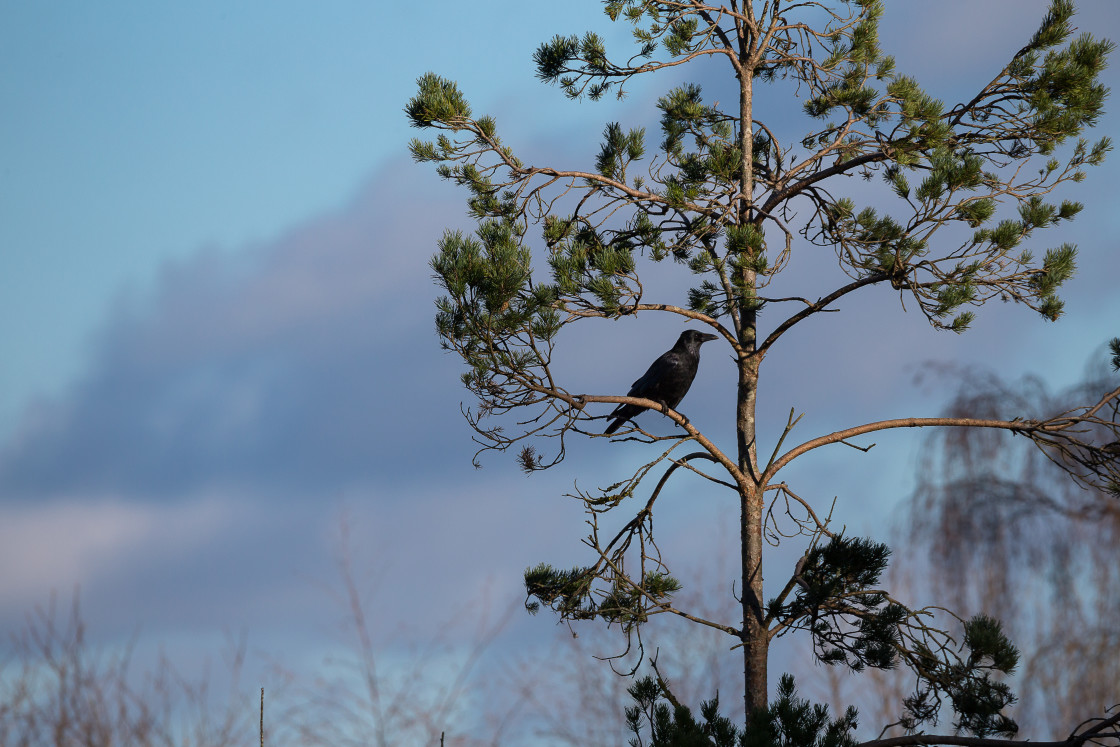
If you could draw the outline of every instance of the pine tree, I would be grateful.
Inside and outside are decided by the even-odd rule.
[[[978,737],[1015,734],[1015,724],[1003,712],[1015,698],[1001,677],[1016,668],[1018,653],[993,618],[962,619],[963,634],[939,628],[930,609],[909,609],[878,586],[890,552],[886,545],[837,532],[827,515],[780,477],[783,468],[810,451],[892,428],[991,428],[1030,439],[1081,484],[1116,482],[1115,456],[1081,436],[1087,423],[1116,437],[1117,388],[1090,404],[1040,420],[909,417],[863,424],[786,446],[798,420],[793,411],[778,442],[761,449],[756,437],[756,394],[767,354],[796,326],[834,309],[838,300],[872,286],[891,286],[937,329],[963,333],[988,299],[1012,301],[1055,321],[1063,312],[1058,290],[1075,270],[1076,248],[1065,242],[1037,251],[1048,230],[1075,218],[1082,205],[1053,195],[1102,161],[1112,144],[1082,137],[1100,116],[1108,91],[1098,80],[1113,43],[1074,33],[1072,1],[1055,0],[1032,37],[970,100],[949,105],[929,95],[880,50],[877,25],[884,10],[880,0],[840,2],[606,0],[607,17],[631,25],[638,52],[617,62],[598,35],[555,36],[533,55],[538,76],[575,101],[624,95],[632,78],[713,59],[737,82],[738,97],[729,108],[706,101],[698,84],[680,84],[658,99],[661,139],[652,148],[645,128],[608,123],[594,165],[576,169],[527,164],[502,142],[495,119],[474,113],[455,82],[429,72],[405,110],[412,125],[435,133],[410,145],[415,160],[435,163],[440,176],[466,188],[476,232],[447,231],[431,263],[443,291],[435,317],[442,344],[466,362],[463,385],[478,398],[477,408],[464,410],[484,451],[517,448],[520,466],[529,472],[558,465],[570,437],[600,438],[607,405],[633,404],[661,412],[680,429],[667,437],[655,418],[614,435],[653,446],[652,461],[606,490],[578,495],[589,511],[591,564],[566,570],[541,565],[525,572],[531,612],[547,605],[564,620],[597,619],[618,627],[641,648],[642,627],[654,614],[674,613],[726,633],[743,655],[745,724],[728,738],[741,744],[843,744],[856,719],[850,712],[835,721],[797,698],[792,681],[784,679],[774,704],[766,696],[770,641],[801,630],[821,662],[853,668],[908,666],[918,682],[904,706],[903,724],[915,732],[951,708],[956,729]],[[552,370],[553,345],[569,325],[645,313],[680,316],[717,335],[737,365],[735,445],[713,442],[680,412],[644,398],[571,392]],[[737,495],[741,538],[741,621],[702,619],[673,604],[680,585],[657,548],[652,519],[661,487],[682,467]],[[767,295],[768,285],[787,268],[792,253],[831,247],[848,280],[817,300]],[[675,700],[665,683],[646,680],[635,694],[635,724],[690,733],[728,726],[706,705],[701,726],[683,705],[660,711],[657,698]],[[763,598],[764,537],[767,532],[804,542],[805,553],[776,597]],[[790,135],[755,112],[755,85],[773,85],[799,101],[811,129]],[[692,280],[678,298],[646,299],[639,270],[667,259],[686,268]],[[853,175],[882,182],[887,199],[841,196]],[[611,538],[599,535],[599,517],[636,505],[632,518]],[[786,515],[768,517],[764,507],[774,499]]]

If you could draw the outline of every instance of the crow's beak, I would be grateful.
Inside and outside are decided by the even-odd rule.
[[[702,339],[702,341],[709,341],[718,339],[718,335],[707,333],[701,333],[700,336]]]

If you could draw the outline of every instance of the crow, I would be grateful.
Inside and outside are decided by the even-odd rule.
[[[690,330],[686,330],[681,334],[673,348],[660,356],[632,386],[626,396],[647,398],[661,403],[668,408],[675,409],[688,391],[697,372],[699,361],[699,346],[706,341],[718,339],[716,335]],[[621,404],[607,417],[614,418],[603,433],[607,435],[614,433],[624,423],[648,408],[630,404]]]

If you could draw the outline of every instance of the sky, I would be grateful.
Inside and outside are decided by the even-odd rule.
[[[477,111],[495,114],[506,141],[527,160],[590,166],[605,122],[657,128],[652,103],[676,78],[636,83],[625,102],[573,103],[534,78],[529,58],[540,41],[593,28],[617,46],[628,44],[628,32],[605,21],[596,2],[535,3],[510,14],[508,4],[431,2],[420,19],[408,5],[359,2],[134,4],[69,2],[0,4],[0,341],[0,634],[19,630],[29,609],[79,588],[91,633],[110,646],[137,633],[189,661],[233,631],[246,631],[255,649],[307,665],[337,647],[340,611],[324,588],[337,584],[341,526],[348,526],[352,556],[375,607],[379,645],[434,636],[448,619],[521,603],[521,571],[535,562],[580,563],[585,519],[566,491],[619,478],[642,455],[629,446],[579,445],[559,468],[524,477],[511,458],[492,455],[475,471],[458,359],[440,350],[433,322],[435,289],[427,263],[445,227],[469,228],[461,195],[406,154],[411,131],[402,112],[420,74],[431,70],[457,81]],[[927,361],[984,366],[1012,378],[1034,372],[1058,387],[1073,382],[1102,343],[1119,332],[1116,157],[1062,194],[1087,206],[1060,238],[1080,245],[1080,272],[1065,288],[1066,316],[1056,325],[1014,305],[989,305],[967,335],[940,334],[888,292],[873,291],[794,335],[769,360],[759,416],[773,435],[792,406],[807,414],[797,432],[806,437],[879,417],[934,414],[952,392],[946,381],[915,381]],[[881,34],[888,53],[947,101],[987,82],[1036,27],[1043,2],[889,3]],[[793,474],[825,505],[835,496],[844,524],[882,535],[888,513],[906,491],[920,440],[911,433],[853,463],[847,450],[816,455]],[[602,360],[651,360],[677,337],[680,323],[657,320],[605,323],[563,350],[575,390],[623,389],[642,371]],[[725,354],[707,348],[688,414],[729,439],[732,421],[718,406],[735,382]],[[682,555],[702,555],[728,526],[723,508],[693,505],[668,509]],[[562,633],[550,620],[518,614],[493,649],[505,653],[541,650]],[[1081,3],[1080,28],[1120,39],[1120,6],[1099,0]],[[824,282],[829,276],[815,257],[797,258],[790,270]],[[1111,101],[1094,135],[1117,134],[1116,104]]]

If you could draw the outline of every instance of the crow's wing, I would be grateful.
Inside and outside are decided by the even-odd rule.
[[[657,359],[638,380],[634,382],[626,396],[641,397],[665,403],[670,407],[675,407],[679,400],[674,401],[671,390],[675,388],[671,383],[679,378],[677,356],[674,351],[668,351]],[[620,404],[608,415],[613,419],[604,433],[609,434],[615,432],[622,424],[643,412],[646,408],[630,404]]]
[[[665,382],[676,378],[677,360],[674,351],[668,351],[655,360],[641,377],[634,382],[627,396],[635,396],[653,399],[661,399]]]

